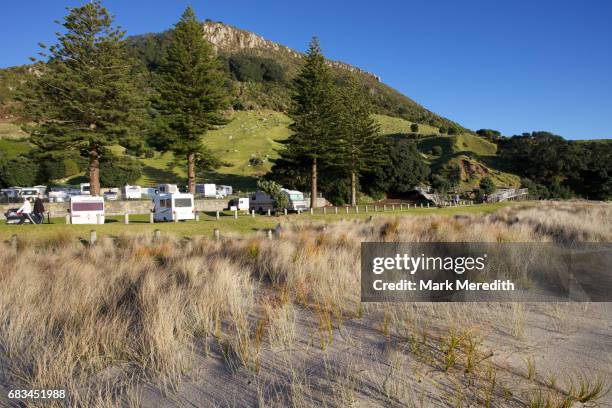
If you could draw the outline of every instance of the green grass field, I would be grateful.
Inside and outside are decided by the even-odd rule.
[[[436,208],[417,208],[405,209],[400,212],[398,205],[393,213],[388,205],[386,213],[379,207],[378,212],[374,212],[374,208],[371,204],[366,214],[362,205],[359,213],[355,213],[353,208],[346,213],[345,208],[338,208],[338,215],[334,214],[333,208],[328,208],[325,216],[321,208],[317,209],[313,217],[309,213],[274,216],[270,217],[258,214],[254,217],[242,214],[236,220],[230,212],[223,212],[220,219],[216,220],[214,213],[202,213],[199,221],[190,221],[175,223],[161,223],[149,224],[149,215],[130,215],[130,224],[125,225],[121,216],[107,216],[105,225],[66,225],[64,218],[52,218],[50,224],[34,225],[0,225],[0,240],[7,241],[13,234],[17,235],[20,241],[26,242],[40,240],[45,240],[49,241],[76,238],[88,240],[90,231],[95,228],[99,237],[106,235],[117,236],[123,234],[152,234],[155,229],[159,229],[163,234],[174,234],[180,236],[193,236],[197,235],[212,236],[214,229],[219,229],[222,234],[232,234],[247,235],[264,231],[274,227],[279,223],[283,224],[311,220],[326,222],[336,222],[340,220],[365,219],[371,216],[376,217],[416,216],[431,215],[446,215],[492,213],[502,208],[515,204],[510,202],[458,207]]]

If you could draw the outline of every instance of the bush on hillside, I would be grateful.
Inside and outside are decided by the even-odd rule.
[[[481,189],[482,189],[484,193],[488,195],[494,192],[496,188],[495,184],[491,178],[487,176],[482,179],[481,180],[479,184],[480,188]]]
[[[102,187],[119,187],[128,184],[133,184],[142,176],[142,168],[141,163],[137,160],[127,156],[120,157],[113,155],[104,156],[100,163],[100,182]]]
[[[416,133],[419,131],[419,125],[415,123],[412,123],[410,127],[411,131],[411,132]]]
[[[367,187],[366,192],[370,195],[375,195],[381,192],[396,194],[400,194],[408,192],[421,182],[427,179],[430,170],[417,149],[416,145],[413,141],[404,139],[392,139],[386,142],[386,146],[388,162],[383,164],[364,176],[364,181],[363,185]]]
[[[39,166],[37,162],[25,156],[18,156],[11,159],[4,159],[0,160],[0,186],[4,187],[17,186],[25,187],[35,185],[39,171]]]

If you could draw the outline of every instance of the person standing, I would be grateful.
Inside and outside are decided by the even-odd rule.
[[[29,198],[25,198],[23,203],[21,207],[17,210],[17,214],[21,216],[21,220],[20,220],[19,224],[23,224],[26,220],[26,219],[30,221],[31,223],[35,223],[34,222],[31,216],[32,208],[31,203]]]
[[[37,224],[42,224],[44,220],[44,214],[45,210],[41,194],[39,193],[36,198],[34,202],[33,212],[34,214],[34,220],[35,220]]]

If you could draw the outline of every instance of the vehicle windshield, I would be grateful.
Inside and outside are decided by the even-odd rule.
[[[191,198],[177,198],[174,200],[175,206],[176,207],[192,207]]]
[[[22,190],[22,195],[34,195],[38,194],[38,191],[36,190]]]
[[[299,193],[301,194],[291,194],[289,195],[291,200],[294,201],[303,201],[304,199],[304,198],[303,194]]]

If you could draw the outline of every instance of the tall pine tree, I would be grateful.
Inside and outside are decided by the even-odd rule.
[[[337,116],[335,123],[339,140],[337,146],[338,164],[347,171],[350,176],[351,190],[351,205],[357,205],[357,180],[362,173],[371,170],[373,166],[380,165],[384,160],[384,149],[379,133],[379,126],[372,116],[372,107],[365,90],[359,83],[355,77],[351,75],[348,80],[347,84],[339,89],[339,98],[336,108]]]
[[[123,38],[125,32],[112,26],[113,18],[99,1],[92,1],[83,6],[70,9],[62,24],[65,32],[57,35],[57,43],[39,54],[48,59],[46,64],[39,63],[32,78],[31,85],[22,97],[25,113],[34,124],[25,128],[31,135],[31,141],[43,151],[76,150],[89,159],[89,176],[92,195],[100,195],[100,161],[108,146],[118,143],[126,147],[136,147],[141,140],[134,131],[144,112],[144,100],[137,84],[139,76],[136,62],[128,59]]]
[[[294,81],[295,93],[293,97],[293,106],[288,115],[293,121],[289,128],[294,132],[285,143],[286,149],[282,151],[280,160],[298,165],[302,164],[306,161],[310,167],[311,203],[311,208],[316,207],[318,167],[322,162],[331,161],[334,149],[332,150],[334,85],[330,68],[326,64],[317,39],[313,38],[303,66]]]
[[[210,153],[203,145],[202,138],[207,131],[227,123],[221,112],[227,105],[227,90],[224,84],[224,76],[217,58],[211,45],[203,37],[202,25],[197,19],[191,7],[188,7],[171,33],[171,39],[161,63],[155,82],[158,94],[153,103],[161,117],[162,129],[162,144],[165,150],[172,151],[176,156],[187,158],[188,189],[191,193],[195,193],[196,163],[200,160],[206,160]]]

